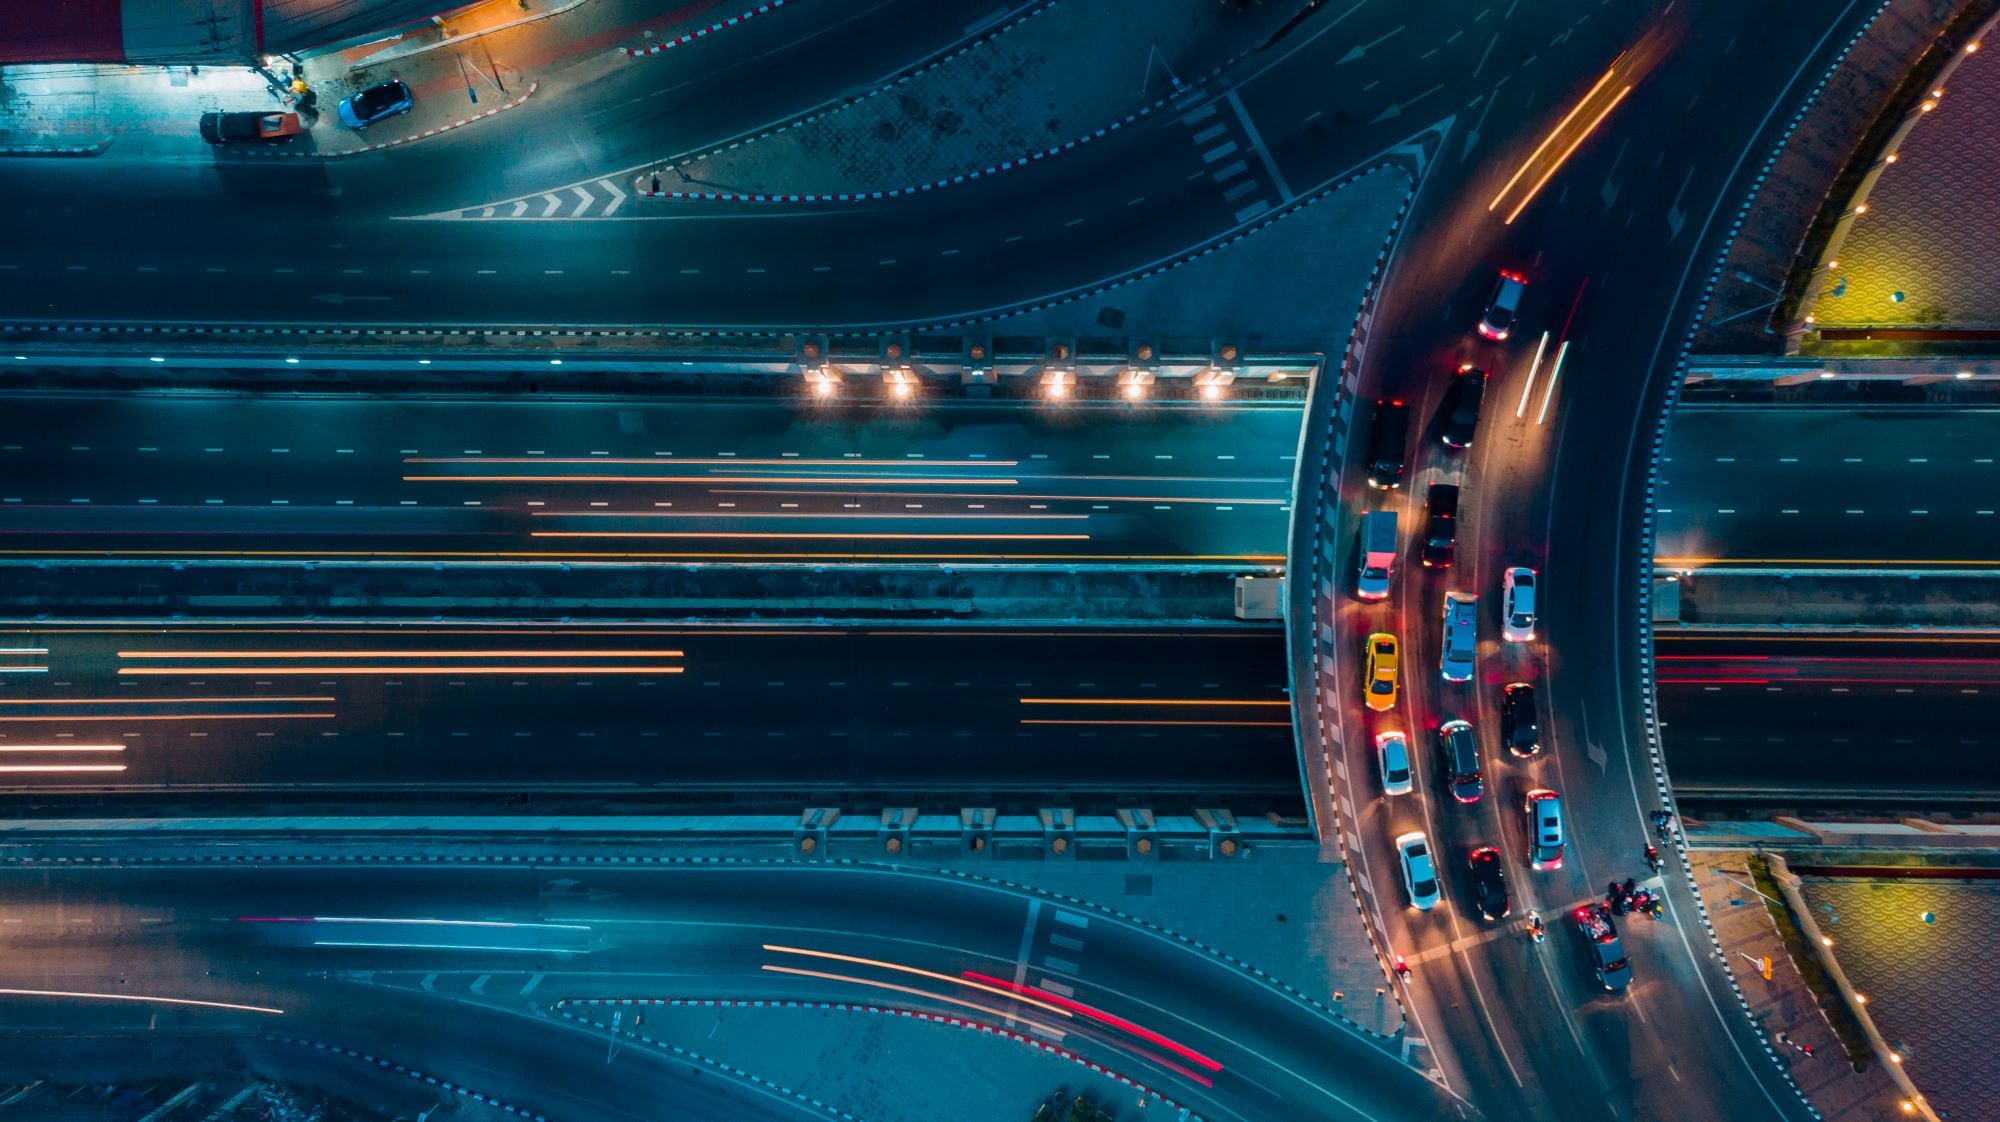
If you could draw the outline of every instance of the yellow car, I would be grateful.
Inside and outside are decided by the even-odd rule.
[[[1380,632],[1369,635],[1367,642],[1365,685],[1366,704],[1371,710],[1390,710],[1396,705],[1399,694],[1399,646],[1395,636]]]

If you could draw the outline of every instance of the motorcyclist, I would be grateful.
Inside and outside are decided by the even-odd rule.
[[[1662,861],[1659,849],[1655,845],[1648,844],[1645,850],[1645,858],[1650,869],[1655,873],[1659,873],[1662,867]]]
[[[1537,943],[1543,941],[1545,934],[1545,928],[1542,920],[1538,912],[1531,912],[1528,917],[1528,930],[1531,937]]]
[[[1404,956],[1400,954],[1395,956],[1394,965],[1394,970],[1398,977],[1406,981],[1409,978],[1411,970]]]

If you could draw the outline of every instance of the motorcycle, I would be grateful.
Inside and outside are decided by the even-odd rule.
[[[1655,875],[1659,874],[1663,867],[1663,860],[1657,847],[1648,844],[1645,851],[1646,862],[1648,866]]]
[[[1545,940],[1545,926],[1538,913],[1531,913],[1528,919],[1527,929],[1533,942],[1539,944]]]
[[[1410,975],[1411,970],[1404,956],[1398,953],[1395,957],[1393,969],[1399,979],[1407,981]]]

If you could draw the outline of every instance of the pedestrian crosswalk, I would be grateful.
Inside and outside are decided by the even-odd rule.
[[[620,185],[620,176],[614,175],[496,202],[418,216],[426,220],[459,221],[502,220],[570,220],[618,218],[631,195],[629,185]]]
[[[1201,158],[1206,176],[1215,184],[1235,223],[1249,222],[1286,203],[1294,197],[1239,98],[1233,91],[1188,109],[1180,119]]]

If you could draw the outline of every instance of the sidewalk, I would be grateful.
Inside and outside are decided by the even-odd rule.
[[[1857,1073],[1848,1063],[1840,1043],[1784,947],[1764,901],[1751,885],[1746,850],[1689,849],[1700,893],[1736,981],[1782,1065],[1788,1066],[1792,1078],[1828,1122],[1875,1122],[1900,1116],[1901,1094],[1887,1075],[1875,1069]],[[1768,957],[1772,963],[1772,980],[1763,979],[1760,960]]]
[[[1049,0],[916,74],[857,94],[850,103],[784,129],[712,152],[696,154],[660,171],[660,190],[665,193],[832,194],[907,189],[1023,158],[1122,127],[1143,108],[1156,105],[1175,92],[1175,82],[1197,86],[1218,68],[1261,45],[1303,6],[1303,0],[1266,0],[1244,12],[1212,0]],[[1131,35],[1135,26],[1154,31],[1152,39]]]
[[[444,29],[430,24],[399,35],[305,57],[301,70],[316,99],[317,114],[306,113],[307,133],[289,143],[216,149],[200,140],[196,122],[208,111],[285,111],[294,107],[269,89],[263,77],[246,68],[175,68],[74,65],[0,68],[0,148],[35,149],[109,143],[105,154],[116,160],[211,162],[274,157],[322,157],[355,154],[477,123],[496,109],[520,103],[532,89],[542,97],[633,61],[621,50],[700,30],[756,4],[754,0],[493,0],[453,18]],[[340,125],[336,109],[343,97],[394,78],[411,87],[414,110],[359,132]]]

